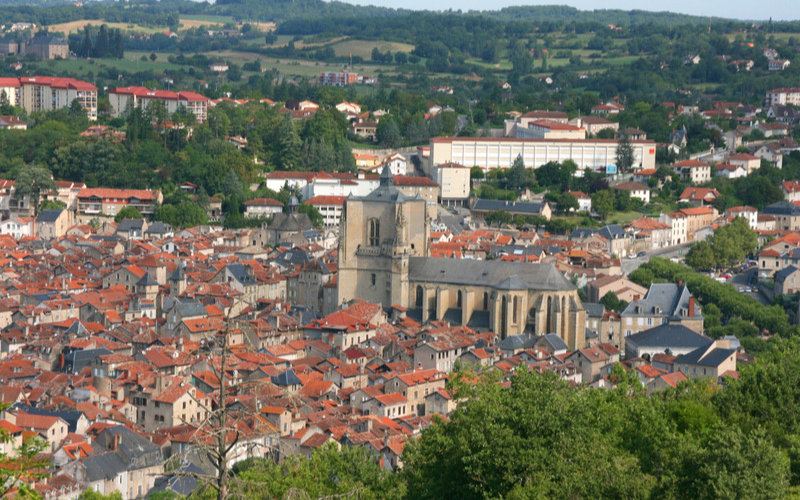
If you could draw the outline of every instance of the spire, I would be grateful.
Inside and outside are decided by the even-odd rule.
[[[291,195],[288,203],[289,213],[297,213],[298,211],[299,205],[299,201],[295,194],[295,189],[293,186],[291,190]]]
[[[380,175],[380,186],[393,186],[393,176],[390,168],[388,163],[386,163]]]

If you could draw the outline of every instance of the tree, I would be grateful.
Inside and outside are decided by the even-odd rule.
[[[157,55],[155,53],[151,53],[149,57],[150,60],[154,62],[157,58]]]
[[[615,292],[610,291],[601,298],[599,302],[605,306],[607,310],[620,312],[629,304],[626,301],[619,299]]]
[[[302,203],[298,208],[298,212],[306,214],[316,228],[321,229],[323,224],[324,220],[322,216],[318,210],[312,205],[306,203]]]
[[[694,244],[687,253],[686,258],[686,264],[695,269],[710,269],[716,267],[716,260],[714,252],[708,241],[701,241]]]
[[[62,209],[66,208],[66,204],[59,200],[43,200],[40,205],[40,210],[55,210]]]
[[[558,210],[564,213],[569,213],[567,212],[578,210],[580,206],[578,200],[574,194],[566,192],[561,194],[558,198],[557,206]]]
[[[45,452],[46,443],[36,437],[24,439],[21,447],[14,448],[12,456],[0,451],[0,498],[10,498],[14,492],[14,498],[34,498],[39,497],[30,485],[34,481],[38,481],[49,476],[46,472],[50,464],[48,460],[40,459],[40,454]],[[0,441],[3,445],[3,450],[9,442],[13,445],[14,437],[4,428],[0,428]],[[12,405],[0,402],[0,415],[4,414]]]
[[[276,163],[279,169],[284,170],[291,170],[300,167],[301,163],[301,152],[302,142],[294,126],[291,116],[287,113],[283,118],[276,130],[277,141]]]
[[[384,115],[380,120],[376,130],[377,139],[384,148],[396,148],[400,146],[402,142],[402,137],[398,126],[394,119],[388,115]]]
[[[507,187],[510,189],[519,189],[531,186],[534,182],[534,174],[532,170],[526,169],[521,155],[518,155],[515,159],[511,167],[507,172]]]
[[[750,228],[747,220],[741,217],[737,217],[729,224],[719,227],[709,239],[710,248],[712,249],[717,266],[733,265],[745,259],[746,256],[752,254],[758,247],[758,234]]]
[[[507,211],[503,210],[489,211],[485,217],[485,221],[487,225],[491,226],[495,225],[500,226],[512,223],[512,216]]]
[[[616,157],[617,167],[619,171],[624,173],[629,171],[634,162],[634,154],[630,139],[627,133],[624,133],[620,139],[619,139],[616,151]]]
[[[57,186],[53,180],[52,175],[48,169],[34,165],[30,165],[21,169],[17,175],[15,185],[15,195],[19,197],[28,197],[32,199],[34,210],[34,216],[38,216],[39,212],[39,208],[40,196],[42,192],[57,191]]]
[[[132,206],[125,206],[117,213],[114,220],[118,223],[122,222],[125,219],[143,219],[143,215],[136,208]]]
[[[473,180],[478,180],[483,179],[485,175],[483,170],[481,167],[475,166],[470,169],[470,179]]]
[[[611,214],[614,208],[615,198],[610,190],[602,190],[596,192],[591,196],[592,200],[592,209],[604,218]]]

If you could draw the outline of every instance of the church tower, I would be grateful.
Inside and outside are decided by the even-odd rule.
[[[345,201],[341,219],[339,249],[338,299],[341,303],[358,297],[384,306],[397,305],[408,307],[409,287],[409,257],[428,257],[429,229],[425,200],[419,196],[410,197],[405,195],[394,186],[393,176],[387,164],[381,173],[379,187],[365,197],[348,197]]]

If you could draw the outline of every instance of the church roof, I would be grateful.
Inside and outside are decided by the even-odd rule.
[[[551,264],[538,264],[519,262],[493,261],[483,261],[418,257],[410,257],[409,262],[409,277],[410,281],[486,286],[490,286],[498,289],[519,290],[529,289],[547,291],[571,291],[577,288],[568,280]]]
[[[273,215],[273,218],[268,227],[270,229],[280,231],[286,231],[295,232],[313,228],[313,224],[307,214],[301,213],[287,213],[281,212]]]

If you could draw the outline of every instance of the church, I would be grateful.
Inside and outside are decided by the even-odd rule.
[[[338,256],[338,304],[357,298],[387,306],[400,306],[409,310],[407,315],[421,321],[444,320],[481,331],[492,331],[502,338],[523,333],[532,335],[557,334],[573,349],[585,347],[586,313],[575,286],[550,264],[433,258],[429,256],[429,219],[424,198],[406,196],[393,185],[393,177],[388,168],[383,168],[378,189],[363,197],[349,197],[345,200],[341,220]]]

